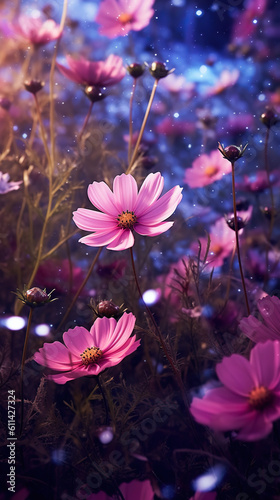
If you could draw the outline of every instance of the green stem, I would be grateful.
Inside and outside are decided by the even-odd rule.
[[[130,162],[132,150],[132,146],[133,128],[132,109],[133,102],[134,98],[136,85],[137,79],[135,78],[134,77],[132,89],[129,106],[129,136],[128,155],[128,163]]]
[[[158,327],[153,315],[143,299],[143,295],[140,287],[136,271],[132,248],[130,248],[131,261],[132,265],[133,273],[138,292],[141,299],[143,303],[147,313],[154,327],[154,331],[159,340],[160,344],[169,363],[171,367],[178,385],[181,391],[183,400],[186,408],[189,409],[189,405],[186,396],[185,390],[180,373],[176,367],[169,353],[159,327]]]
[[[23,386],[23,382],[24,368],[26,357],[28,342],[29,335],[33,312],[33,308],[30,308],[27,327],[25,337],[25,339],[23,351],[21,365],[20,385],[21,391],[21,413],[20,428],[19,437],[21,437],[23,429],[24,408],[24,401]]]
[[[239,242],[238,229],[237,213],[236,204],[235,183],[234,162],[231,163],[232,167],[232,188],[233,198],[234,220],[235,231],[236,241],[236,248],[238,259],[241,278],[243,289],[245,300],[248,317],[250,314],[250,309],[249,304],[246,287],[243,271],[242,266],[240,250]]]
[[[58,332],[68,317],[72,308],[74,305],[82,290],[86,284],[91,274],[94,267],[97,262],[103,247],[100,247],[93,261],[92,262],[90,267],[85,278],[80,286],[73,299],[66,312],[59,325],[57,329]]]
[[[89,120],[89,118],[90,118],[93,106],[93,102],[91,102],[90,105],[89,109],[84,121],[81,131],[79,135],[79,139],[80,141],[83,135]]]
[[[137,156],[140,143],[142,139],[145,128],[152,104],[155,94],[158,83],[159,80],[156,79],[153,87],[149,101],[143,121],[141,127],[137,141],[134,150],[132,157],[130,161],[129,166],[126,172],[126,175],[130,173],[132,169]]]

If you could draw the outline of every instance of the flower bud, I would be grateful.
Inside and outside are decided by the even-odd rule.
[[[247,143],[243,148],[242,145],[239,147],[235,145],[231,145],[224,148],[224,146],[219,143],[218,142],[219,147],[218,148],[224,158],[233,163],[243,156],[244,152],[247,147]]]
[[[149,68],[149,70],[151,74],[154,78],[158,80],[167,76],[174,71],[174,69],[170,70],[167,69],[164,63],[160,62],[153,62]]]
[[[84,91],[86,95],[90,100],[93,103],[103,100],[106,96],[105,94],[101,92],[100,88],[93,86],[87,86]]]
[[[143,75],[143,74],[145,70],[145,66],[146,65],[137,63],[132,63],[126,68],[129,74],[135,79],[136,79]]]
[[[108,318],[112,317],[116,317],[119,316],[120,312],[120,307],[116,305],[110,300],[105,300],[100,302],[99,302],[96,308],[96,311],[100,317],[104,317],[104,316]]]
[[[278,118],[278,117],[273,108],[269,107],[266,107],[265,111],[261,114],[260,119],[263,124],[268,128],[272,127],[274,125],[279,121]]]
[[[237,229],[238,231],[242,229],[246,226],[246,222],[239,216],[237,216]],[[226,222],[229,227],[230,228],[235,231],[235,222],[234,217],[230,217],[232,218],[226,218]]]
[[[51,295],[54,290],[53,290],[48,294],[47,295],[46,289],[42,289],[38,287],[33,287],[33,288],[26,290],[26,289],[22,291],[18,290],[17,290],[16,294],[19,300],[20,300],[30,307],[34,308],[42,306],[57,299],[53,299],[52,300]]]
[[[45,83],[41,81],[37,80],[26,80],[24,83],[25,88],[26,90],[34,95],[38,92],[44,87]]]

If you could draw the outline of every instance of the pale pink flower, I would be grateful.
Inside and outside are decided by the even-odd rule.
[[[185,98],[190,96],[192,95],[195,88],[195,84],[191,82],[188,82],[183,75],[178,75],[178,76],[173,73],[172,73],[167,76],[167,77],[162,79],[161,86],[161,88],[163,88],[168,91],[174,94],[183,94]]]
[[[234,86],[237,81],[239,77],[240,72],[236,69],[232,71],[226,69],[221,72],[221,73],[218,79],[215,84],[206,91],[206,96],[210,96],[217,95],[221,93],[228,88]]]
[[[93,182],[88,188],[88,196],[91,202],[100,212],[79,208],[73,215],[73,220],[79,228],[93,233],[80,239],[79,241],[93,247],[105,246],[109,249],[119,251],[132,247],[134,243],[133,231],[145,236],[156,236],[168,230],[174,222],[164,222],[175,210],[182,198],[182,188],[176,186],[159,198],[163,189],[164,179],[160,173],[150,173],[144,181],[138,193],[137,183],[133,176],[124,174],[115,177],[113,184],[113,193],[105,182]]]
[[[225,259],[230,255],[231,255],[235,246],[236,237],[235,236],[235,232],[230,228],[228,226],[224,218],[219,218],[216,222],[210,229],[209,233],[210,239],[210,246],[207,258],[205,264],[214,267],[218,267],[223,265]],[[204,259],[205,257],[208,241],[209,240],[205,237],[199,239],[201,245],[201,259]],[[197,255],[199,247],[198,248],[198,243],[194,243],[191,247],[196,254]]]
[[[120,36],[124,36],[132,30],[137,31],[141,30],[148,25],[154,13],[152,7],[155,0],[103,0],[100,5],[95,21],[100,25],[99,33],[110,38],[114,38]]]
[[[265,438],[272,431],[272,422],[280,417],[280,341],[268,341],[256,345],[251,351],[249,360],[237,354],[224,358],[221,363],[216,366],[216,372],[224,387],[210,389],[202,399],[194,398],[192,402],[190,410],[196,421],[218,431],[238,431],[236,438],[245,441],[253,441]]]
[[[31,43],[35,46],[39,46],[44,45],[52,41],[59,39],[62,35],[62,31],[59,25],[52,20],[43,21],[39,18],[35,18],[24,15],[20,15],[17,21],[13,24],[8,25],[7,30],[7,34],[20,37]]]
[[[231,173],[231,164],[224,158],[222,156],[218,150],[214,150],[208,154],[203,154],[193,161],[192,167],[186,170],[184,179],[185,183],[189,185],[189,187],[194,188],[203,187],[207,185],[211,184],[215,181],[219,180],[225,175]]]
[[[97,375],[107,368],[119,364],[125,357],[133,352],[138,348],[140,341],[136,340],[136,336],[130,337],[134,327],[136,318],[132,313],[124,313],[118,322],[113,318],[97,318],[90,330],[78,326],[69,330],[63,334],[63,340],[65,345],[60,342],[46,343],[34,356],[34,360],[38,363],[58,373],[49,374],[47,378],[59,384],[63,384],[71,380],[84,376]]]
[[[190,500],[216,500],[217,493],[215,492],[201,492],[197,491],[195,494]]]
[[[123,64],[123,61],[121,57],[112,54],[107,57],[106,61],[98,61],[92,62],[85,59],[84,58],[76,59],[68,55],[66,58],[69,68],[57,63],[58,68],[62,74],[71,80],[79,84],[86,86],[104,87],[111,86],[121,81],[126,74],[126,70]]]
[[[119,488],[125,500],[153,500],[154,496],[154,493],[149,480],[142,481],[134,480],[129,483],[122,483]],[[103,492],[98,492],[100,493],[90,495],[86,500],[113,500],[114,497],[110,496]]]
[[[23,181],[9,181],[10,177],[8,173],[2,173],[0,170],[0,194],[5,194],[9,192],[14,190],[18,190]]]
[[[257,318],[251,315],[241,320],[239,325],[243,333],[253,341],[256,342],[265,342],[268,340],[280,340],[280,301],[278,297],[274,296],[270,297],[268,295],[257,301],[257,306],[260,314],[263,321],[258,320]]]
[[[254,193],[259,193],[265,191],[269,186],[267,174],[266,170],[259,170],[255,173],[250,175],[244,175],[242,181],[236,183],[236,189]],[[280,172],[277,170],[273,170],[275,171],[270,172],[270,182],[275,186],[279,186],[280,182]]]

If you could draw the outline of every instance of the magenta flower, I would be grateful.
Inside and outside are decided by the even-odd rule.
[[[119,488],[125,500],[153,500],[154,496],[154,493],[149,480],[142,481],[134,480],[129,483],[122,483]],[[110,496],[105,493],[101,491],[100,493],[90,495],[86,500],[113,500],[114,497]]]
[[[261,170],[249,176],[245,174],[241,182],[236,183],[236,189],[241,190],[248,192],[255,193],[259,193],[265,191],[269,186],[269,184],[267,176],[267,172],[265,170]],[[280,175],[279,171],[275,170],[270,173],[270,179],[271,183],[275,186],[279,186],[280,182]]]
[[[223,158],[218,150],[214,150],[209,154],[203,154],[200,156],[193,162],[192,167],[186,170],[184,179],[185,183],[189,185],[189,187],[194,188],[203,187],[210,184],[220,179],[225,175],[231,172],[231,164],[224,158]]]
[[[38,47],[44,45],[61,37],[62,33],[60,26],[52,20],[48,20],[44,22],[38,18],[29,17],[25,15],[20,15],[17,21],[13,24],[8,27],[7,34],[18,36],[26,40],[34,45]]]
[[[257,306],[263,322],[251,315],[241,320],[239,325],[243,333],[253,341],[256,342],[265,342],[268,340],[280,340],[280,301],[278,297],[274,296],[267,296],[257,301]]]
[[[83,58],[75,59],[68,55],[66,57],[69,68],[57,63],[58,68],[62,74],[71,80],[79,84],[86,86],[104,87],[111,86],[121,81],[126,74],[126,70],[123,64],[123,61],[121,57],[112,54],[104,61],[98,61],[92,62]]]
[[[217,95],[221,93],[228,88],[234,86],[237,81],[239,77],[239,72],[238,70],[234,70],[231,72],[226,69],[221,72],[219,78],[214,85],[207,90],[206,95],[207,96],[212,96]]]
[[[113,184],[113,193],[105,182],[93,182],[88,188],[88,196],[91,202],[100,212],[79,208],[73,215],[73,220],[79,228],[93,233],[80,239],[79,241],[92,247],[106,246],[111,250],[122,250],[132,247],[134,243],[133,231],[145,236],[156,236],[168,230],[174,222],[162,222],[174,212],[182,197],[182,188],[176,186],[159,198],[163,188],[164,180],[160,173],[151,173],[144,181],[138,193],[137,183],[133,176],[124,174],[115,177]]]
[[[132,30],[137,31],[141,30],[148,25],[150,20],[154,14],[154,10],[152,8],[155,0],[132,0],[128,2],[127,0],[103,0],[100,5],[95,21],[100,24],[99,33],[110,38],[114,38],[120,36],[124,36]]]
[[[92,375],[97,375],[105,369],[118,364],[128,355],[135,351],[140,344],[140,340],[136,340],[136,336],[130,337],[134,327],[136,318],[132,313],[124,313],[118,322],[113,318],[97,318],[90,330],[78,326],[69,330],[63,334],[63,340],[65,345],[59,342],[47,343],[34,355],[34,360],[38,363],[58,373],[49,374],[47,378],[59,384],[63,384],[69,381],[80,377]]]
[[[196,421],[218,431],[238,431],[237,439],[245,441],[253,441],[265,438],[272,431],[272,422],[280,417],[280,341],[268,341],[256,345],[250,352],[250,361],[238,354],[225,358],[216,367],[217,376],[225,386],[209,390],[202,399],[194,398],[192,402],[190,410]]]
[[[5,194],[9,192],[14,190],[18,190],[23,181],[9,181],[10,177],[8,173],[2,173],[0,170],[0,194]]]

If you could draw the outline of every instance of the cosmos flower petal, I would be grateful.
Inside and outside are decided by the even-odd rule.
[[[161,222],[163,223],[159,223],[155,226],[151,226],[139,224],[136,225],[134,229],[138,234],[145,236],[156,236],[161,234],[165,232],[171,228],[173,226],[174,222]]]
[[[129,230],[121,230],[123,229],[119,230],[118,234],[114,240],[110,242],[110,243],[107,247],[108,249],[118,251],[124,250],[130,248],[134,245],[134,237],[131,231]]]
[[[270,421],[266,420],[261,412],[255,412],[253,417],[251,417],[247,424],[246,423],[238,433],[238,439],[245,441],[254,441],[258,440],[263,439],[271,432],[272,428],[272,424]]]
[[[69,350],[71,352],[79,357],[87,347],[92,347],[91,343],[92,339],[90,333],[83,327],[78,326],[73,329],[69,329],[68,331],[63,334],[63,340],[66,346]]]
[[[60,369],[64,370],[71,369],[75,363],[80,362],[80,359],[77,359],[77,356],[66,348],[61,342],[56,341],[52,343],[45,343],[44,348],[40,348],[38,352],[34,354],[34,359],[37,363],[42,365],[51,369]]]
[[[101,370],[100,369],[100,368],[96,363],[90,371],[80,366],[75,368],[68,372],[63,373],[63,372],[59,373],[49,374],[46,378],[55,382],[59,384],[64,384],[69,381],[78,378],[85,376],[97,375]]]
[[[111,230],[115,229],[116,225],[115,219],[110,216],[106,214],[91,210],[83,208],[78,208],[78,210],[73,213],[73,219],[76,225],[81,229],[89,231],[93,231],[102,230],[106,229]]]
[[[150,206],[145,210],[144,214],[140,216],[138,220],[140,224],[155,224],[160,222],[164,220],[170,216],[175,210],[182,198],[181,190],[183,189],[178,186],[175,186],[161,197],[161,198],[157,200]]]
[[[114,196],[108,185],[104,182],[93,182],[88,188],[88,196],[92,204],[101,211],[112,216],[117,217],[119,213],[119,211],[115,204],[114,200]]]
[[[245,358],[237,354],[233,354],[232,356],[224,358],[221,363],[216,366],[216,371],[219,378],[222,383],[229,389],[233,392],[241,395],[246,397],[250,392],[253,388],[257,386],[257,379],[248,360]]]
[[[112,335],[107,335],[107,343],[106,350],[110,350],[121,340],[124,344],[131,334],[134,328],[136,319],[132,313],[124,313],[121,317],[118,322],[116,322],[114,331]]]
[[[268,341],[262,344],[257,344],[253,350],[251,351],[250,360],[253,369],[256,374],[258,381],[258,386],[263,386],[270,389],[274,389],[276,385],[278,385],[280,378],[280,373],[279,369],[280,363],[280,341]],[[271,361],[268,363],[264,363],[264,359]]]
[[[280,339],[280,329],[279,331],[279,335],[275,334],[272,330],[268,328],[256,318],[251,315],[246,318],[242,318],[239,324],[241,331],[250,339],[255,342],[264,342],[269,339],[276,340]]]
[[[279,334],[279,341],[280,339],[280,301],[278,297],[274,296],[270,297],[271,296],[266,296],[259,300],[257,306],[266,326],[274,332]]]
[[[65,76],[70,80],[76,83],[80,84],[84,84],[84,80],[83,79],[80,75],[75,73],[74,71],[68,68],[57,62],[56,61],[56,65],[61,73]]]
[[[105,246],[111,244],[117,239],[119,238],[119,233],[123,230],[119,229],[115,229],[113,230],[104,232],[100,232],[88,235],[89,236],[82,237],[79,241],[89,246],[97,247],[101,246]]]
[[[133,176],[124,174],[115,177],[113,185],[114,201],[120,213],[127,210],[130,211],[134,211],[135,204],[138,194],[138,190],[136,181]]]
[[[102,351],[110,345],[110,340],[115,337],[115,329],[117,325],[117,321],[113,318],[97,318],[90,329],[90,333],[92,337],[92,342],[94,346],[99,347]],[[128,337],[131,333],[132,329],[128,334]]]
[[[159,172],[155,173],[152,173],[147,176],[142,185],[139,191],[138,197],[135,205],[134,209],[137,213],[139,218],[145,210],[147,206],[150,206],[158,199],[162,192],[164,184],[164,179]]]

